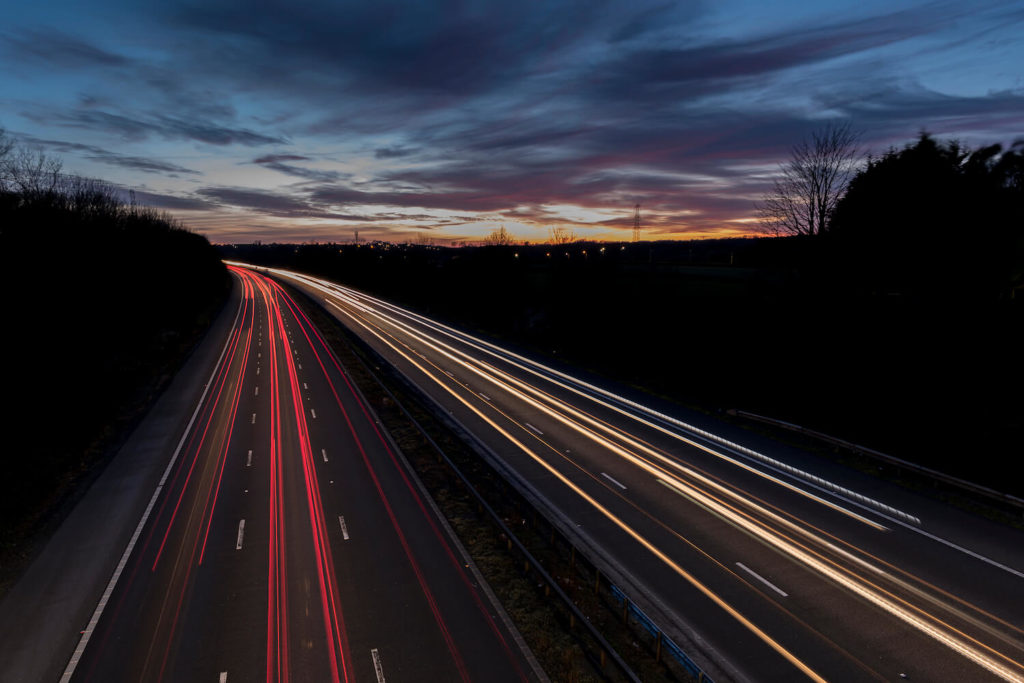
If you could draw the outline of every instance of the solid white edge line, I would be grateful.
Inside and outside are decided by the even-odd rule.
[[[245,523],[245,519],[241,519],[239,523],[238,530],[236,545],[236,550],[242,550]]]
[[[601,472],[601,475],[625,491],[627,488],[626,486],[605,472]]]
[[[224,359],[231,337],[230,332],[217,362],[205,386],[198,403],[152,496],[110,580],[95,609],[61,678],[59,683],[68,683],[73,675],[80,659],[103,612],[107,603],[115,588],[139,537],[159,496],[201,409],[204,404],[209,389]],[[239,302],[238,310],[232,328],[236,325],[241,314],[244,297]]]
[[[740,562],[736,562],[735,565],[743,570],[783,597],[788,597],[788,594]]]
[[[376,647],[371,650],[371,655],[373,662],[376,676],[378,683],[386,683],[385,677],[384,675],[380,656]]]

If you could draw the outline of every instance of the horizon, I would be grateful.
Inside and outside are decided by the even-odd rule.
[[[454,243],[477,242],[502,224],[516,240],[543,244],[552,228],[567,228],[583,241],[631,242],[634,205],[640,204],[643,241],[714,239],[758,235],[755,205],[794,145],[830,122],[848,122],[861,136],[861,151],[876,154],[912,141],[921,131],[974,146],[1017,141],[1024,135],[1023,8],[1013,2],[987,2],[965,7],[949,2],[921,2],[895,11],[883,2],[773,5],[740,2],[705,4],[614,3],[604,7],[568,0],[541,7],[487,3],[470,7],[391,2],[342,11],[327,5],[253,10],[245,3],[131,3],[109,0],[85,8],[63,0],[43,6],[11,6],[1,37],[0,126],[17,141],[62,159],[67,172],[102,179],[175,217],[216,244],[350,242],[358,230],[361,241]]]

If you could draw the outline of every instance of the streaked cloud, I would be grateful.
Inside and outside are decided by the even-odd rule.
[[[373,236],[455,228],[482,234],[503,220],[538,232],[551,223],[592,227],[608,237],[629,234],[633,204],[640,203],[652,236],[730,234],[749,228],[755,201],[792,145],[828,120],[845,120],[861,131],[865,149],[879,151],[910,139],[923,129],[972,142],[1010,141],[1024,134],[1024,12],[1018,3],[925,1],[896,6],[886,2],[764,3],[558,0],[546,3],[427,3],[399,0],[341,5],[324,1],[254,6],[242,0],[172,1],[143,7],[127,0],[99,0],[87,11],[57,0],[58,8],[22,7],[0,32],[0,51],[8,67],[0,79],[0,125],[43,141],[78,168],[129,186],[139,171],[151,179],[146,196],[182,211],[217,240],[268,231],[266,240],[328,233],[325,222],[367,230]]]

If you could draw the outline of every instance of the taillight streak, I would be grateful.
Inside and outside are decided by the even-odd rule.
[[[403,549],[418,581],[461,677],[465,681],[470,680],[464,661],[453,639],[434,596],[404,534],[348,413],[341,400],[320,355],[307,332],[308,326],[326,351],[327,345],[303,312],[294,305],[290,296],[276,283],[272,283],[280,292],[293,315],[300,324],[300,328],[314,354],[354,440]],[[386,441],[381,434],[335,358],[331,355],[332,360],[372,428],[391,457],[393,463],[410,491],[458,573],[470,589],[471,594],[506,649],[507,645],[487,611],[479,601],[479,597],[462,570],[462,566],[437,528],[432,517],[426,510],[422,500],[398,463]],[[512,661],[519,665],[515,658],[511,657]]]
[[[272,319],[272,305],[269,291],[257,277],[249,273],[263,295],[268,324],[268,340],[270,371],[270,442],[268,451],[270,463],[270,499],[269,522],[267,630],[266,675],[268,683],[288,680],[288,642],[286,625],[287,611],[287,598],[283,496],[283,470],[279,448],[281,431],[279,397],[279,384],[277,372],[277,340],[275,327],[269,323]]]
[[[330,659],[332,681],[347,680],[350,667],[346,634],[340,606],[340,595],[336,586],[334,565],[327,536],[327,530],[315,467],[294,359],[286,346],[286,365],[294,415],[297,427],[310,527],[316,556],[317,576],[320,590],[321,606]],[[283,318],[275,293],[267,295],[274,300],[274,313],[277,330],[283,340],[288,341]],[[270,290],[265,281],[262,286]]]

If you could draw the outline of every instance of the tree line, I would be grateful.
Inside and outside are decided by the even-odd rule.
[[[59,159],[17,144],[0,129],[0,290],[4,307],[3,386],[7,400],[0,423],[5,445],[0,451],[0,566],[15,566],[24,543],[101,465],[173,374],[226,299],[230,280],[217,252],[203,236],[190,232],[172,217],[124,198],[119,190],[108,183],[65,173]]]
[[[1024,286],[1024,137],[1005,149],[999,143],[973,149],[955,140],[939,140],[923,132],[915,142],[860,161],[857,135],[846,125],[828,127],[795,146],[790,159],[782,165],[777,179],[759,207],[762,228],[768,233],[820,239],[824,251],[820,256],[854,286],[877,292],[953,298],[1015,298]]]

